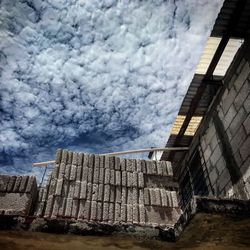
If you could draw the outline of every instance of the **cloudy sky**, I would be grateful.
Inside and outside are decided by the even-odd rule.
[[[165,145],[171,127],[191,80],[200,55],[222,4],[222,0],[188,0],[150,1],[80,0],[1,0],[0,6],[0,172],[23,173],[34,171],[31,167],[31,162],[53,160],[56,147],[68,148],[78,151],[105,152]]]

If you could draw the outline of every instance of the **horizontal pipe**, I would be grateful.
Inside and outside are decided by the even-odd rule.
[[[144,149],[132,150],[109,153],[101,154],[98,155],[105,156],[116,156],[129,154],[133,154],[147,152],[165,151],[185,151],[189,149],[188,147],[168,147],[166,148],[150,148]],[[53,160],[51,161],[47,161],[43,162],[33,163],[33,167],[41,167],[46,166],[50,164],[54,164],[56,162]]]

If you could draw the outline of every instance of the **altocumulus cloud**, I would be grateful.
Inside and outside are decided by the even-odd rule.
[[[163,146],[191,79],[203,47],[222,4],[222,0],[149,1],[81,0],[29,0],[2,0],[0,11],[0,71],[1,77],[0,84],[0,152],[1,172],[31,172],[31,161],[53,159],[56,147],[65,147],[80,151],[101,152],[155,146]]]

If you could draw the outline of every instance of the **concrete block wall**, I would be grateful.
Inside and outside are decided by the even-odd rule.
[[[21,216],[25,216],[29,215],[34,204],[36,200],[37,192],[37,185],[36,180],[34,176],[16,176],[0,175],[0,214],[2,215]]]
[[[249,39],[247,39],[244,44],[235,65],[229,70],[231,75],[225,78],[224,87],[220,95],[220,99],[211,108],[210,117],[206,117],[200,127],[195,137],[200,138],[197,144],[201,158],[203,162],[209,177],[210,194],[221,197],[230,197],[244,199],[250,199],[250,58],[250,52]]]
[[[41,217],[52,219],[59,218],[83,221],[98,222],[110,224],[131,224],[155,226],[159,226],[174,225],[181,213],[178,205],[177,192],[178,185],[172,180],[172,167],[170,162],[161,162],[130,159],[121,159],[116,157],[112,157],[81,153],[72,152],[65,150],[58,150],[54,169],[50,177],[46,186],[39,191],[38,204],[35,215]]]

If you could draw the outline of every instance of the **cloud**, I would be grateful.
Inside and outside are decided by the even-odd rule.
[[[0,7],[0,70],[1,74],[0,83],[0,157],[1,171],[16,172],[31,172],[31,161],[53,159],[56,147],[65,147],[80,151],[103,152],[164,145],[170,129],[187,89],[205,42],[210,32],[218,12],[222,4],[222,0],[148,1],[102,1],[78,0],[72,2],[64,0],[30,1],[18,0],[14,1],[2,0]]]

